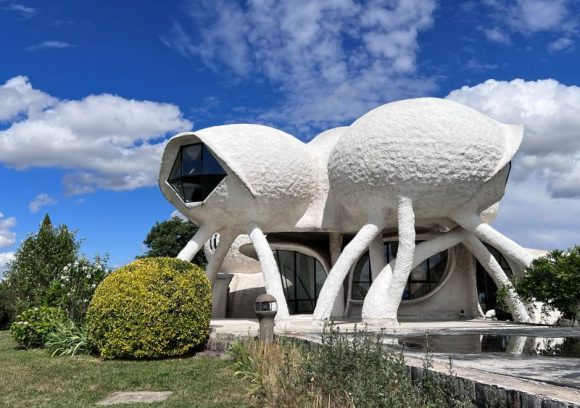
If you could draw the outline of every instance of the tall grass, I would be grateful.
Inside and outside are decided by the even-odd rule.
[[[403,353],[384,348],[380,335],[357,329],[350,333],[343,333],[333,326],[327,326],[324,330],[321,344],[300,343],[282,339],[268,345],[252,339],[234,343],[229,352],[233,356],[237,376],[245,380],[249,388],[249,395],[260,405],[268,407],[311,407],[315,408],[330,407],[358,407],[362,408],[381,407],[405,408],[410,407],[430,408],[439,407],[474,407],[468,398],[456,395],[444,384],[437,380],[429,370],[424,370],[424,377],[413,382],[405,365]],[[424,368],[430,368],[430,358],[428,354]]]

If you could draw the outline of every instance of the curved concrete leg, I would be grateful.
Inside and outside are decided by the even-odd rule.
[[[317,304],[313,314],[313,318],[315,322],[320,322],[330,318],[335,301],[343,286],[344,279],[348,274],[352,266],[367,249],[370,243],[378,234],[382,227],[372,223],[363,226],[345,248],[335,264],[329,273],[318,297]]]
[[[472,234],[464,240],[464,244],[469,251],[473,254],[489,274],[498,288],[505,286],[509,289],[506,302],[515,321],[527,323],[531,321],[530,317],[524,304],[515,291],[511,282],[497,261],[481,241]]]
[[[382,310],[374,310],[374,314],[367,308],[365,321],[373,325],[386,325],[397,324],[397,313],[405,287],[407,283],[412,267],[415,245],[415,220],[412,200],[406,197],[400,197],[398,211],[398,228],[399,242],[397,258],[388,288],[386,301]]]
[[[474,233],[479,239],[489,244],[498,250],[505,256],[518,264],[522,270],[530,265],[534,257],[526,250],[515,242],[499,232],[489,225],[483,222],[474,214],[470,214],[461,212],[453,215],[453,219],[460,225],[467,230]]]
[[[373,282],[366,296],[363,304],[362,315],[363,321],[371,323],[376,320],[380,321],[386,318],[392,318],[392,316],[387,317],[385,313],[387,309],[387,295],[392,275],[392,271],[396,263],[396,258],[386,265]],[[427,259],[462,242],[466,238],[469,233],[460,227],[448,232],[440,235],[430,240],[423,242],[416,246],[413,257],[412,268],[417,266]]]
[[[369,246],[369,256],[370,270],[373,283],[375,280],[386,265],[386,262],[384,249],[383,234],[378,234],[372,241]]]
[[[213,286],[224,259],[230,249],[233,242],[238,234],[229,231],[220,233],[220,237],[219,242],[213,256],[208,264],[206,268],[206,275],[207,275],[211,285]]]
[[[196,233],[186,245],[180,252],[177,256],[178,259],[184,260],[189,262],[192,260],[202,247],[216,231],[217,228],[207,225],[201,225]]]
[[[331,262],[331,268],[335,265],[340,256],[342,248],[342,234],[335,232],[329,233],[329,247]],[[331,316],[341,317],[346,315],[344,296],[344,288],[341,286],[340,290],[335,300],[331,314]]]
[[[262,269],[266,292],[276,298],[278,306],[278,310],[275,319],[278,320],[285,320],[289,318],[289,312],[283,289],[279,271],[272,251],[261,229],[257,227],[252,227],[248,233],[258,256]]]

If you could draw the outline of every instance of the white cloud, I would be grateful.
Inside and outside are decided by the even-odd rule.
[[[16,3],[10,3],[4,7],[4,10],[11,11],[18,13],[22,16],[22,17],[27,18],[31,17],[37,13],[37,11],[35,8]]]
[[[170,219],[176,217],[180,219],[185,222],[186,221],[188,221],[188,218],[180,212],[178,210],[174,210],[171,214]]]
[[[49,195],[50,194],[43,193],[38,195],[29,203],[29,211],[33,213],[37,213],[43,206],[52,205],[54,205],[58,202]]]
[[[190,2],[187,9],[189,20],[184,24],[176,23],[171,32],[163,37],[164,42],[184,55],[200,58],[206,65],[217,71],[226,66],[235,78],[262,77],[271,82],[283,95],[282,103],[256,116],[259,121],[293,124],[305,131],[311,126],[322,128],[353,119],[375,106],[390,100],[428,93],[436,88],[433,80],[422,77],[416,73],[417,35],[433,24],[434,0],[412,0],[384,2],[372,0],[363,5],[352,0],[276,2],[269,0],[248,0],[241,5],[233,2],[207,0]]]
[[[504,44],[508,44],[511,42],[508,34],[496,27],[492,27],[494,28],[488,28],[483,30],[486,37],[488,39],[491,41]]]
[[[562,37],[552,42],[548,45],[548,50],[553,53],[556,53],[570,48],[574,45],[574,41],[571,38],[567,37]]]
[[[580,244],[580,200],[560,199],[550,197],[545,188],[545,182],[532,176],[526,180],[518,182],[512,180],[508,183],[505,196],[501,201],[495,225],[499,230],[506,233],[517,242],[525,247],[543,249],[567,248]]]
[[[0,248],[9,246],[13,244],[16,239],[16,235],[11,229],[16,226],[16,219],[13,217],[5,218],[4,214],[0,212]]]
[[[18,76],[8,80],[5,84],[0,86],[0,123],[17,119],[18,115],[23,115],[30,116],[35,114],[43,109],[55,104],[58,100],[39,90],[33,89],[27,78],[23,76]]]
[[[7,269],[8,265],[14,258],[14,252],[3,252],[5,253],[0,253],[0,280],[1,282],[4,273]]]
[[[495,0],[484,0],[484,4],[490,7],[493,12],[492,18],[495,22],[494,26],[484,30],[484,33],[489,40],[506,44],[510,42],[509,32],[527,35],[543,32],[560,34],[559,38],[549,44],[548,48],[549,52],[558,52],[572,45],[578,33],[578,14],[573,11],[577,6],[576,0],[513,0],[509,1]]]
[[[580,198],[580,87],[564,85],[552,79],[528,81],[517,79],[509,82],[490,80],[472,87],[465,87],[451,92],[447,97],[476,109],[504,123],[521,123],[525,125],[525,135],[520,151],[514,163],[512,175],[516,180],[525,180],[533,176],[544,182],[551,197],[568,198]]]
[[[108,94],[92,95],[80,100],[59,100],[33,88],[26,77],[15,77],[0,87],[0,118],[10,121],[10,126],[0,132],[0,162],[20,170],[32,167],[50,167],[71,169],[63,180],[69,194],[90,192],[97,188],[117,190],[126,190],[155,184],[162,150],[165,143],[163,139],[167,134],[190,129],[192,124],[185,119],[177,106],[158,102],[131,100]],[[4,100],[2,94],[6,94],[12,99]]]
[[[67,42],[62,41],[58,41],[51,40],[47,41],[44,41],[38,44],[37,44],[27,47],[27,50],[32,51],[36,51],[46,49],[57,49],[72,48],[76,47],[76,46]]]

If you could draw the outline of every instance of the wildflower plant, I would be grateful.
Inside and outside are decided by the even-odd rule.
[[[108,258],[97,257],[92,261],[84,257],[81,257],[66,265],[61,272],[51,284],[49,289],[48,300],[50,304],[59,306],[65,310],[69,318],[75,322],[83,322],[89,303],[97,287],[110,272],[106,265]]]

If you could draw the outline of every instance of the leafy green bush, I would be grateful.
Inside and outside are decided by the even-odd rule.
[[[46,297],[46,302],[51,305],[61,307],[66,311],[69,318],[76,322],[83,322],[90,301],[97,287],[105,277],[109,271],[106,265],[107,257],[101,258],[98,256],[92,261],[82,256],[64,267],[61,272],[49,286]]]
[[[21,346],[26,348],[43,347],[49,334],[54,331],[57,324],[65,320],[64,312],[60,308],[46,307],[34,307],[23,312],[17,316],[16,320],[10,327],[10,332],[17,343]]]
[[[208,337],[211,312],[211,287],[203,270],[193,264],[173,258],[143,258],[135,261],[109,274],[98,287],[88,308],[86,321],[88,332],[89,344],[97,349],[103,358],[154,358],[183,355],[204,343]]]
[[[44,346],[50,351],[52,351],[52,356],[74,356],[78,354],[90,354],[92,349],[88,344],[86,332],[83,326],[76,325],[71,319],[64,322],[58,322],[55,326],[53,331],[49,332]]]
[[[527,301],[538,301],[544,303],[544,309],[551,310],[556,309],[563,313],[564,317],[571,319],[572,323],[580,317],[580,245],[566,251],[554,250],[542,257],[535,259],[525,272],[524,277],[516,281],[515,287],[517,292]]]

